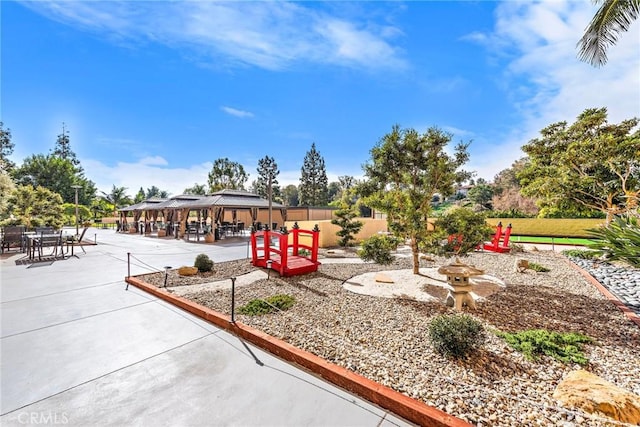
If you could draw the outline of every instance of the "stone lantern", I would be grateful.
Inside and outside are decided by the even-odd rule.
[[[462,306],[465,304],[472,309],[476,308],[474,300],[471,294],[472,286],[469,280],[470,277],[476,276],[484,274],[484,271],[462,263],[458,257],[455,262],[448,265],[443,266],[438,269],[438,273],[442,274],[447,276],[447,283],[453,288],[449,292],[446,299],[446,304],[453,307],[458,311],[462,311]]]

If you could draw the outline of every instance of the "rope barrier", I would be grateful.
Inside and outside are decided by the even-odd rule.
[[[629,426],[630,424],[595,415],[568,409],[555,405],[550,405],[537,402],[525,397],[502,393],[483,385],[467,383],[457,380],[449,376],[432,375],[412,362],[402,361],[414,367],[420,381],[431,382],[436,378],[443,379],[453,385],[479,391],[484,394],[490,394],[497,397],[502,397],[516,402],[517,407],[525,404],[545,412],[553,411],[567,415],[578,416],[594,421],[610,423],[610,425]],[[328,341],[334,348],[347,347],[372,358],[380,358],[393,365],[397,361],[380,352],[375,352],[354,343],[343,335],[338,337],[335,333],[330,333],[310,324],[291,312],[283,310],[263,299],[256,298],[274,309],[277,313],[281,314],[282,320],[304,326],[317,333]],[[139,259],[131,253],[131,257],[143,265],[134,264],[141,268],[145,268],[153,272],[164,272],[165,268],[158,268]],[[161,255],[157,253],[152,254],[137,253],[137,255]],[[121,261],[126,261],[110,254],[106,254]],[[235,292],[232,286],[232,300],[235,299]],[[186,253],[178,253],[177,255],[183,255]],[[344,306],[347,301],[342,301]]]

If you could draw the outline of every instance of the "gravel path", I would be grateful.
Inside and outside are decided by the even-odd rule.
[[[389,299],[351,293],[342,288],[347,279],[367,272],[410,268],[410,258],[399,257],[392,266],[348,263],[324,263],[316,273],[288,278],[270,277],[236,289],[236,305],[240,306],[255,298],[264,298],[277,294],[288,294],[296,297],[296,304],[286,312],[254,317],[235,314],[238,320],[371,379],[477,425],[514,426],[581,426],[620,425],[581,412],[562,409],[552,398],[553,390],[566,374],[580,366],[562,364],[548,357],[537,362],[529,361],[506,345],[503,340],[490,333],[482,350],[465,361],[451,361],[434,352],[426,336],[429,321],[435,315],[452,311],[439,301],[421,302],[409,299]],[[595,339],[598,344],[587,346],[586,352],[590,362],[586,369],[627,390],[640,394],[640,328],[631,322],[576,271],[562,255],[550,252],[532,252],[513,254],[473,253],[465,261],[504,281],[507,287],[478,303],[478,310],[466,311],[482,322],[488,330],[516,331],[539,328],[563,332],[581,332]],[[229,314],[230,289],[186,291],[186,297],[220,312]],[[216,278],[235,276],[255,270],[247,260],[216,264]],[[522,257],[552,269],[548,273],[516,272],[514,263]],[[172,270],[169,274],[169,286],[210,282],[212,277],[180,279]],[[145,280],[162,287],[164,274],[145,275]],[[446,263],[445,259],[436,259],[437,266]]]

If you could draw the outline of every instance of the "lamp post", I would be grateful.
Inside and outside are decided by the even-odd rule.
[[[78,189],[82,188],[82,186],[78,185],[74,185],[70,186],[75,190],[75,211],[76,231],[76,237],[79,236],[79,225],[78,204]]]

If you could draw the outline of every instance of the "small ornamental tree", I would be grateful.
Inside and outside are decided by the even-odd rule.
[[[343,247],[350,246],[355,239],[355,235],[360,231],[363,225],[362,221],[353,220],[358,216],[358,210],[354,202],[353,192],[346,190],[348,191],[343,191],[343,195],[340,201],[340,208],[334,212],[336,218],[332,219],[331,223],[340,227],[340,230],[335,234],[339,237],[338,244]]]
[[[428,225],[427,220],[431,212],[431,201],[437,192],[444,197],[454,194],[455,183],[465,182],[471,174],[459,169],[468,159],[467,144],[461,143],[456,146],[451,156],[446,149],[453,135],[444,132],[437,128],[431,128],[422,134],[413,129],[401,129],[396,125],[389,134],[385,135],[371,151],[371,159],[364,167],[367,180],[359,185],[359,193],[364,196],[364,204],[386,213],[389,227],[396,237],[409,240],[412,249],[414,274],[419,274],[419,245],[428,236]]]

